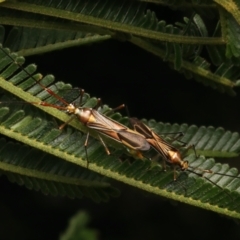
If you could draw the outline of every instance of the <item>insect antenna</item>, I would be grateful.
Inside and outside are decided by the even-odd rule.
[[[76,117],[79,122],[85,127],[87,134],[86,140],[84,145],[86,153],[88,151],[86,150],[90,133],[96,137],[101,142],[104,147],[107,154],[111,154],[105,142],[106,141],[110,141],[119,147],[127,149],[131,154],[135,154],[134,156],[138,158],[143,158],[142,151],[147,151],[151,148],[145,137],[141,134],[128,128],[125,126],[101,113],[99,109],[102,100],[98,99],[97,104],[92,108],[86,106],[82,106],[84,90],[80,90],[79,107],[76,106],[76,102],[72,103],[69,103],[59,95],[55,93],[50,89],[46,87],[39,81],[35,81],[41,88],[49,94],[54,97],[62,103],[58,105],[44,101],[36,102],[30,102],[30,103],[46,107],[49,107],[65,111],[72,116],[60,126],[60,129],[64,128],[65,125],[68,124]],[[115,109],[119,109],[123,107],[123,105],[121,105]],[[88,160],[88,154],[86,154],[87,162]]]
[[[45,107],[49,107],[61,110],[68,111],[67,107],[69,106],[69,103],[62,97],[57,94],[49,88],[44,85],[41,81],[42,79],[42,75],[40,74],[34,75],[35,73],[36,68],[35,66],[34,71],[30,71],[26,70],[30,66],[29,64],[26,68],[22,67],[23,62],[24,64],[23,58],[19,57],[15,53],[11,53],[6,49],[2,48],[0,44],[0,48],[2,52],[6,57],[6,59],[10,59],[12,61],[7,61],[2,69],[6,68],[8,73],[9,72],[13,73],[13,70],[7,70],[14,67],[11,66],[17,66],[19,67],[14,70],[21,69],[21,81],[25,81],[23,82],[29,81],[26,78],[34,80],[34,83],[28,86],[30,87],[27,87],[32,89],[36,86],[40,86],[41,90],[42,90],[41,95],[41,96],[45,95],[43,93],[45,92],[50,96],[57,100],[57,103],[52,103],[44,101],[39,100],[39,102],[31,101],[24,102],[26,103],[36,105],[40,105]],[[80,94],[79,101],[79,105],[81,106],[85,96],[86,95],[83,89],[73,89],[78,91],[79,92],[78,97]],[[60,126],[59,127],[60,130],[64,128],[65,124],[66,125],[74,119],[72,118],[76,118],[77,117],[73,114],[69,119]],[[36,91],[32,90],[34,96],[37,94]],[[14,64],[9,67],[9,64],[13,64],[12,63]],[[7,78],[7,74],[5,74],[5,78]],[[5,103],[4,101],[1,101],[0,103]],[[18,58],[19,59],[21,60],[19,64]],[[70,90],[68,87],[66,90]],[[87,142],[88,140],[88,135],[87,137]],[[19,73],[15,75],[17,76]],[[6,102],[7,103],[9,103],[9,101]],[[86,157],[88,156],[86,153]]]

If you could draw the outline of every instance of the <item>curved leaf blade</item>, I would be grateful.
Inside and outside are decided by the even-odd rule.
[[[113,146],[112,156],[107,156],[99,141],[92,139],[89,145],[88,152],[90,162],[89,169],[106,176],[153,193],[169,198],[230,216],[240,218],[240,210],[237,202],[239,198],[239,178],[234,178],[237,174],[236,169],[231,169],[226,165],[217,164],[211,159],[206,159],[202,157],[197,158],[192,154],[185,159],[189,161],[190,166],[206,169],[212,169],[216,174],[210,175],[204,174],[205,179],[195,174],[180,173],[177,182],[173,182],[173,173],[170,168],[166,173],[157,167],[151,169],[150,161],[136,161],[132,164],[120,161],[125,153],[122,149],[115,151]],[[42,108],[46,112],[46,108],[41,107],[41,111],[35,109],[35,106],[19,107],[22,104],[10,104],[10,106],[3,106],[0,113],[2,113],[1,120],[2,125],[0,130],[2,134],[9,136],[30,146],[33,146],[45,152],[63,159],[76,165],[86,167],[85,152],[83,145],[86,139],[78,131],[85,128],[77,121],[70,124],[77,128],[68,128],[61,132],[57,129],[56,125],[49,116],[42,112]],[[32,97],[36,103],[39,99],[14,86],[12,83],[7,83],[5,88],[23,98],[27,97],[29,102],[33,102]],[[207,140],[198,140],[204,143],[217,142],[209,136],[214,136],[213,132],[224,136],[223,132],[211,128],[206,131]],[[51,116],[56,112],[57,117],[63,120],[70,118],[65,113],[51,108],[47,110]],[[186,130],[187,125],[183,125],[181,129],[177,124],[172,127],[167,123],[165,129],[176,131],[178,129]],[[226,153],[231,150],[238,151],[238,140],[231,143],[231,147],[226,149]],[[25,183],[29,188],[32,185],[28,178],[21,177],[16,180],[21,183]],[[196,133],[197,127],[192,127],[186,135],[190,138]],[[122,118],[119,114],[113,114],[114,118],[121,122],[125,122],[127,119]],[[96,194],[85,189],[85,195],[93,197]],[[57,192],[57,187],[53,185],[48,187],[53,193]],[[34,129],[32,121],[43,122],[45,124],[38,124]],[[94,100],[86,97],[87,104],[93,104]],[[6,84],[6,79],[0,78],[0,85]],[[227,173],[232,176],[221,176],[217,174],[222,172]],[[6,69],[11,62],[1,69],[6,74]],[[44,182],[42,187],[43,191],[48,191]],[[71,188],[67,194],[71,196]],[[200,129],[201,135],[205,130]],[[14,71],[10,79],[14,78]],[[0,61],[0,69],[2,63]],[[226,140],[226,136],[222,138]],[[220,144],[220,151],[222,145]]]

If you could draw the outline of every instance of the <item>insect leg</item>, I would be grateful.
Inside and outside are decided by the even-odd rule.
[[[110,110],[105,111],[104,114],[106,115],[121,109],[125,107],[125,106],[126,105],[122,104],[117,107]]]
[[[89,133],[88,131],[84,145],[85,152],[86,156],[87,164],[87,169],[89,165],[89,160],[87,150],[88,143],[89,137]]]
[[[61,130],[75,118],[77,117],[74,115],[72,115],[68,120],[59,126],[60,131]]]
[[[188,151],[189,149],[193,149],[195,156],[197,159],[199,157],[196,152],[195,146],[196,145],[192,144],[186,147],[186,148],[182,153],[182,155],[185,155]]]
[[[102,138],[98,135],[99,138],[104,147],[107,154],[108,155],[110,155],[111,154],[108,148]]]

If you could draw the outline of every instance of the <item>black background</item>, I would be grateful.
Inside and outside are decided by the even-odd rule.
[[[174,123],[183,123],[219,127],[223,127],[228,130],[240,132],[239,117],[239,103],[240,93],[237,89],[238,97],[232,97],[219,93],[192,80],[187,80],[177,72],[169,68],[167,63],[129,43],[110,40],[102,43],[59,51],[49,54],[28,58],[28,63],[35,62],[40,72],[54,74],[57,80],[62,80],[66,82],[71,82],[73,86],[83,88],[93,96],[101,97],[104,103],[114,107],[124,103],[128,105],[131,115],[139,118],[154,119],[158,121]],[[97,204],[87,199],[79,200],[71,200],[66,198],[45,196],[41,193],[28,190],[11,183],[5,177],[1,177],[0,184],[3,194],[0,201],[1,215],[0,222],[1,226],[0,239],[57,239],[67,226],[69,218],[80,210],[86,210],[91,216],[90,228],[97,229],[100,239],[174,239],[178,238],[193,239],[211,239],[215,237],[221,239],[240,239],[239,226],[234,220],[223,217],[215,213],[167,200],[120,183],[113,182],[113,184],[121,189],[122,193],[120,197],[112,200],[108,203]],[[224,160],[233,166],[238,165],[239,158]]]

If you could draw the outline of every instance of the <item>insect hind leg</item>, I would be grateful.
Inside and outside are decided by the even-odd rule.
[[[197,157],[198,159],[199,155],[197,155],[196,149],[194,144],[189,144],[191,145],[186,146],[185,150],[181,153],[184,155],[186,155],[186,153],[190,150],[188,149],[193,149],[196,159]]]
[[[107,154],[108,155],[112,154],[111,153],[107,146],[101,137],[98,135],[98,137],[104,147],[105,150]]]
[[[90,161],[89,160],[87,148],[88,147],[89,137],[90,135],[88,131],[84,145],[86,157],[87,162],[87,166],[86,166],[88,169]],[[104,147],[105,150],[107,154],[108,155],[112,154],[111,153],[105,143],[102,138],[98,135],[98,137],[100,141]]]
[[[112,109],[107,110],[102,114],[107,115],[108,115],[114,112],[123,109],[121,108],[125,108],[125,106],[126,105],[123,104],[119,105],[119,106]]]
[[[106,115],[111,114],[111,113],[121,109],[125,107],[125,105],[123,104],[119,105],[118,107],[111,109],[105,110],[107,111],[102,112],[102,114]],[[92,108],[94,109],[97,110],[103,105],[101,98],[98,98],[97,101],[96,105]]]
[[[89,166],[89,160],[87,150],[89,138],[89,131],[86,136],[86,139],[84,143],[85,155],[86,155],[87,165],[86,167],[88,168]]]

